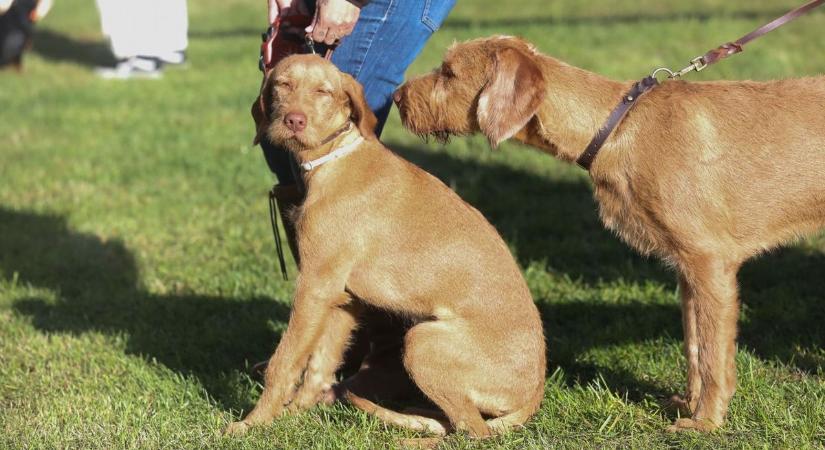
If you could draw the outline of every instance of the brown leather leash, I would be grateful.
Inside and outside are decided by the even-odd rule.
[[[656,76],[660,72],[668,72],[668,79],[679,78],[693,71],[699,72],[723,59],[743,51],[744,45],[776,29],[824,4],[825,0],[813,0],[758,28],[735,41],[726,43],[690,61],[690,65],[675,73],[667,68],[661,68],[654,70],[652,74],[635,83],[628,92],[624,94],[619,104],[613,109],[605,122],[591,141],[583,153],[577,160],[577,164],[586,170],[590,169],[593,161],[608,138],[640,98],[660,84]]]

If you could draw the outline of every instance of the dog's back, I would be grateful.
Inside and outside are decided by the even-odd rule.
[[[471,308],[479,302],[496,311],[506,305],[520,307],[533,305],[529,290],[508,248],[496,231],[477,210],[462,200],[441,181],[374,142],[365,144],[363,149],[347,157],[347,168],[342,170],[339,188],[348,191],[347,207],[359,212],[348,225],[361,229],[355,234],[366,236],[370,242],[363,242],[363,272],[371,272],[371,281],[377,275],[388,280],[381,283],[367,283],[372,290],[391,283],[392,287],[370,296],[385,301],[387,308],[415,297],[404,312],[424,317],[434,315],[439,308]]]
[[[764,250],[806,232],[814,231],[825,225],[825,119],[825,76],[767,82],[710,82],[702,83],[668,82],[639,104],[628,130],[639,136],[632,151],[622,155],[626,162],[624,169],[634,174],[633,179],[647,179],[652,194],[671,204],[680,204],[684,212],[671,218],[680,222],[676,229],[687,230],[692,223],[696,234],[714,235],[721,241],[729,239],[744,256]],[[645,195],[645,185],[635,182],[638,195]],[[691,145],[671,145],[672,142],[689,142]],[[717,229],[706,229],[710,223]]]

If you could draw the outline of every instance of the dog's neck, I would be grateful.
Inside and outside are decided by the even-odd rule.
[[[537,113],[524,128],[513,137],[526,144],[541,148],[558,157],[571,162],[576,160],[584,151],[623,94],[633,83],[614,81],[601,76],[569,65],[550,57],[541,56],[541,66],[547,89],[544,100]]]
[[[307,164],[318,160],[341,148],[354,143],[362,136],[356,127],[350,127],[348,130],[335,137],[328,142],[312,149],[302,151],[296,153],[296,158],[299,166],[303,166]],[[305,176],[309,176],[313,171],[317,170],[317,167],[309,170],[304,170]],[[328,164],[334,164],[334,161],[329,161]]]

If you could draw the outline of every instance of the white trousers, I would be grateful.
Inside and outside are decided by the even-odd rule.
[[[186,0],[97,0],[101,18],[101,26],[103,34],[109,37],[113,53],[117,59],[123,59],[136,56],[164,57],[187,48],[188,42],[187,36],[188,26],[187,7]]]

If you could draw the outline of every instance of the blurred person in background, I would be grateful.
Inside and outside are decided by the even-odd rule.
[[[118,62],[114,68],[98,68],[97,73],[104,78],[120,79],[141,78],[159,78],[165,65],[172,64],[182,64],[185,60],[185,51],[188,45],[188,21],[186,0],[97,0],[103,34],[109,39],[112,52]]]
[[[11,66],[20,70],[22,66],[22,54],[30,46],[35,23],[42,19],[50,11],[52,4],[52,0],[0,0],[0,68]]]

